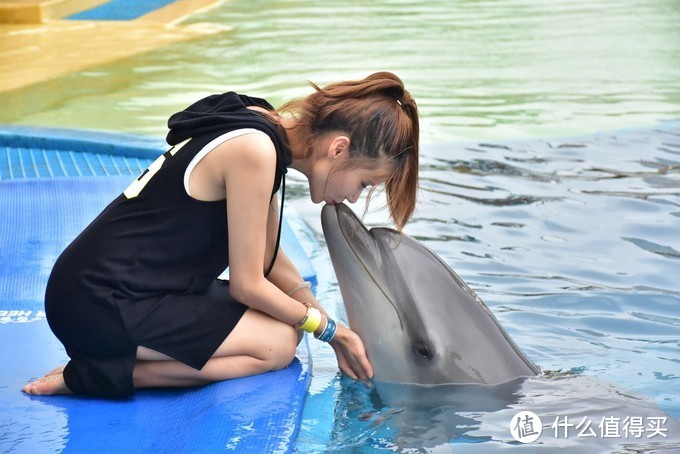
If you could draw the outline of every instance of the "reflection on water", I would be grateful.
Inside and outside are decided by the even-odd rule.
[[[411,392],[412,400],[397,406],[387,405],[376,391],[348,380],[337,384],[340,393],[334,415],[334,427],[324,445],[314,445],[312,440],[301,452],[441,452],[491,452],[516,447],[520,444],[511,436],[510,427],[517,412],[529,410],[538,415],[541,421],[531,419],[529,430],[543,429],[539,441],[523,445],[523,450],[541,452],[559,447],[575,453],[604,453],[675,452],[680,445],[680,423],[661,410],[648,398],[640,396],[611,383],[571,372],[547,374],[508,386],[471,388],[464,385],[421,387],[418,394]],[[311,396],[309,405],[315,407],[321,395]]]
[[[431,246],[441,255],[458,260],[452,253],[467,252],[492,259],[498,267],[520,267],[523,271],[511,273],[515,275],[535,276],[539,282],[547,282],[545,278],[588,282],[595,287],[635,290],[643,281],[645,287],[663,294],[680,294],[678,252],[678,214],[680,210],[680,160],[676,149],[680,143],[680,123],[671,123],[657,128],[630,130],[565,141],[557,140],[531,140],[506,142],[503,148],[487,148],[457,143],[427,147],[422,169],[422,201],[409,231],[424,240],[433,239]],[[453,231],[475,238],[455,247],[435,241],[444,233],[449,234]],[[471,275],[481,262],[453,264],[459,272]],[[524,296],[535,294],[532,290],[508,292]],[[439,220],[435,224],[426,220],[434,217]],[[465,225],[480,225],[467,229]]]
[[[414,95],[424,115],[423,135],[430,143],[462,138],[492,138],[565,136],[628,126],[638,126],[680,116],[680,9],[677,0],[571,0],[567,2],[547,2],[538,0],[474,1],[353,0],[316,2],[307,0],[230,0],[219,7],[191,18],[189,22],[234,26],[234,31],[176,45],[24,90],[26,112],[0,112],[0,120],[32,124],[100,128],[163,135],[167,116],[209,93],[232,89],[268,98],[275,105],[308,92],[307,80],[323,83],[362,76],[372,71],[386,69],[401,75]]]

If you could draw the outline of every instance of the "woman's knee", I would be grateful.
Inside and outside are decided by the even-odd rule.
[[[267,361],[269,363],[271,370],[277,370],[287,367],[293,360],[295,356],[298,339],[298,334],[296,329],[284,323],[277,323],[276,332],[272,334],[268,348]]]
[[[220,347],[214,356],[220,357],[225,356],[249,356],[259,361],[264,370],[276,370],[286,367],[294,358],[298,341],[298,334],[295,328],[258,311],[248,310],[234,330]]]

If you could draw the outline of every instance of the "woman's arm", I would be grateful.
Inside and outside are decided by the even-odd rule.
[[[265,313],[290,325],[300,322],[307,313],[307,308],[295,300],[306,301],[322,310],[308,288],[297,293],[294,299],[284,294],[287,283],[291,287],[303,280],[290,260],[282,253],[267,280],[264,276],[264,268],[269,265],[273,244],[268,248],[268,223],[277,221],[269,220],[270,216],[277,219],[276,212],[270,204],[271,192],[275,176],[276,150],[269,138],[259,134],[248,134],[233,139],[222,144],[206,156],[206,176],[214,186],[225,190],[227,203],[230,291],[233,297],[247,306]],[[372,376],[372,371],[366,357],[364,347],[358,335],[347,328],[339,326],[334,340],[331,344],[336,352],[341,369],[350,377],[366,380]],[[321,327],[325,326],[325,320],[322,320]]]
[[[365,352],[365,348],[359,336],[347,327],[338,322],[336,334],[330,344],[336,354],[340,370],[351,378],[365,381],[373,377],[373,371]],[[290,259],[280,250],[273,268],[268,279],[281,290],[287,292],[296,287],[298,283],[302,282],[302,278]],[[304,286],[290,296],[301,303],[307,302],[321,311],[324,316],[328,317],[327,313],[317,300],[310,288]],[[320,326],[325,326],[325,320]]]
[[[273,144],[269,138],[258,134],[243,136],[245,144],[234,142],[229,154],[229,161],[222,166],[228,211],[228,225],[230,276],[230,287],[232,295],[244,304],[267,314],[290,325],[298,323],[306,314],[307,308],[301,304],[294,304],[290,298],[283,295],[278,287],[264,277],[264,272],[267,244],[267,226],[271,208],[270,204],[271,192],[275,176],[276,152]]]
[[[282,292],[287,293],[303,282],[303,278],[293,263],[285,253],[284,249],[280,247],[274,265],[267,279],[278,287]],[[272,200],[269,213],[267,229],[267,238],[266,259],[264,265],[265,269],[269,267],[274,253],[279,226],[278,196],[276,194]],[[314,295],[309,288],[302,288],[289,295],[294,299],[302,303],[308,302],[318,309],[326,318],[328,315],[324,308],[319,304]]]
[[[275,175],[276,153],[273,143],[267,136],[260,134],[246,134],[232,139],[221,144],[204,157],[200,164],[201,172],[193,174],[201,178],[200,185],[207,199],[226,198],[229,259],[230,290],[235,299],[252,308],[256,309],[293,326],[306,315],[306,307],[281,294],[280,290],[264,277],[263,267],[265,256],[270,197]]]
[[[369,379],[374,375],[371,366],[366,356],[364,345],[358,335],[340,323],[334,338],[330,343],[336,354],[341,371],[351,378],[365,380]],[[297,285],[304,281],[298,270],[282,249],[280,249],[273,267],[268,277],[269,281],[278,287],[281,291],[287,293],[294,289],[296,291],[289,296],[302,303],[308,302],[313,306],[320,310],[324,316],[329,317],[327,313],[317,300],[309,287],[297,288]],[[278,231],[278,199],[274,197],[269,215],[268,227],[267,256],[266,267],[269,266],[276,242],[276,238]],[[325,320],[320,326],[325,326]]]

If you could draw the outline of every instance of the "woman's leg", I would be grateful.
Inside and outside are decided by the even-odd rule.
[[[201,370],[197,370],[158,352],[144,347],[138,347],[137,358],[133,374],[134,388],[153,387],[185,387],[202,385],[213,382],[256,374],[279,369],[286,367],[294,358],[298,336],[294,328],[257,311],[248,309],[234,329],[220,346],[211,358]],[[46,376],[27,385],[23,389],[26,393],[36,395],[63,394],[70,393],[64,382],[62,373],[64,368],[57,368]]]
[[[284,368],[293,360],[298,337],[294,328],[255,310],[248,309],[233,330],[201,370],[197,370],[158,352],[144,347],[138,347],[137,360],[133,374],[134,388],[153,387],[177,387],[196,386],[232,378],[242,377]]]

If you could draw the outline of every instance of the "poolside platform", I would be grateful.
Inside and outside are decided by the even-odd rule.
[[[183,25],[179,23],[190,15],[219,4],[221,0],[152,0],[146,1],[118,0],[0,0],[0,92],[7,92],[54,79],[67,74],[146,52],[175,43],[230,31],[231,27],[221,24],[199,24]]]
[[[296,359],[284,370],[218,383],[195,389],[142,390],[130,399],[109,401],[70,396],[27,396],[19,390],[26,383],[68,360],[61,345],[49,330],[43,310],[44,289],[53,263],[64,248],[85,226],[165,149],[166,145],[158,139],[127,135],[86,131],[8,126],[0,126],[0,210],[3,226],[0,233],[0,356],[3,360],[0,377],[0,446],[3,452],[173,452],[292,452],[297,435],[310,377],[310,359],[306,339],[299,345]],[[291,210],[286,209],[281,244],[306,279],[315,283],[316,275],[305,251],[297,239],[300,224]]]
[[[143,1],[129,0],[0,0],[0,23],[29,24],[44,23],[60,19],[91,20],[132,20],[153,21],[166,24],[182,19],[188,15],[220,3],[222,0],[147,0]]]

